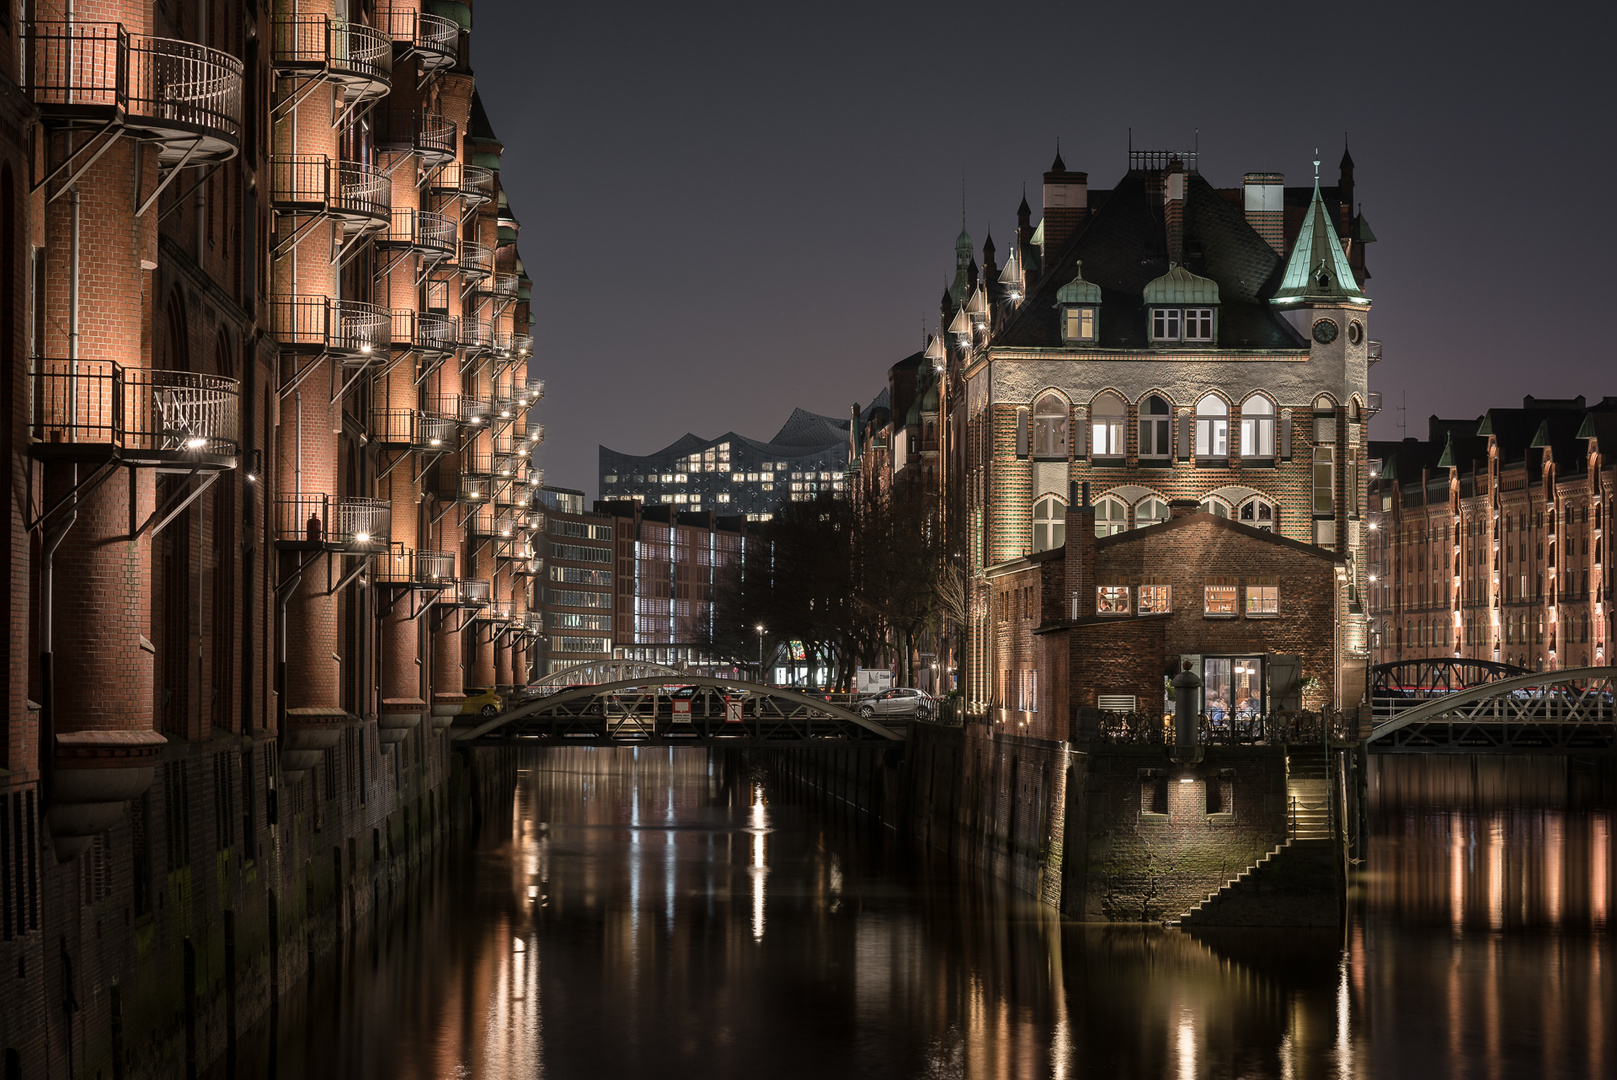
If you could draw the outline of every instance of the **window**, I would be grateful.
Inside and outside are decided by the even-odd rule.
[[[1093,421],[1093,456],[1098,457],[1120,457],[1125,454],[1124,437],[1124,425],[1125,407],[1123,400],[1110,392],[1098,396],[1092,405]]]
[[[1122,615],[1129,615],[1129,586],[1103,585],[1097,588],[1097,610],[1099,614]]]
[[[1096,340],[1096,309],[1092,306],[1067,306],[1065,310],[1064,339],[1068,342],[1092,342]]]
[[[1157,498],[1149,497],[1136,504],[1135,512],[1135,528],[1141,528],[1167,521],[1170,516],[1169,510],[1165,502]]]
[[[1263,713],[1263,691],[1262,660],[1258,657],[1209,657],[1203,661],[1203,710],[1215,724],[1231,716],[1245,717]]]
[[[1252,499],[1241,506],[1238,519],[1244,524],[1267,531],[1273,531],[1275,520],[1275,509],[1273,505],[1261,499]]]
[[[1211,342],[1213,338],[1213,309],[1209,307],[1185,308],[1183,314],[1184,340],[1196,342]]]
[[[1051,495],[1039,499],[1035,504],[1033,516],[1033,549],[1035,553],[1059,547],[1064,544],[1065,506],[1057,497]]]
[[[1153,311],[1152,337],[1154,341],[1179,341],[1181,336],[1180,325],[1181,312],[1179,308],[1155,307]]]
[[[1196,454],[1198,458],[1223,458],[1228,456],[1227,406],[1217,395],[1208,394],[1197,403],[1196,422]]]
[[[1312,499],[1313,514],[1319,516],[1334,514],[1334,450],[1328,446],[1315,447],[1313,458]]]
[[[1272,459],[1275,453],[1275,437],[1274,406],[1268,399],[1258,395],[1246,399],[1242,404],[1241,432],[1241,454],[1243,458]]]
[[[1197,507],[1200,511],[1212,514],[1217,517],[1226,518],[1230,517],[1228,505],[1216,498],[1208,497]]]
[[[1170,407],[1162,397],[1152,394],[1141,404],[1139,422],[1139,456],[1143,459],[1166,460],[1172,455],[1172,420]]]
[[[1315,435],[1315,443],[1334,443],[1336,439],[1336,428],[1335,405],[1328,397],[1321,396],[1315,400],[1313,407]]]
[[[1246,588],[1246,616],[1251,617],[1272,617],[1278,615],[1278,584],[1248,584]]]
[[[1100,499],[1095,508],[1095,531],[1097,537],[1105,537],[1121,532],[1126,528],[1127,510],[1124,504],[1118,499],[1108,496]]]
[[[1141,584],[1139,588],[1138,613],[1142,615],[1151,614],[1165,614],[1171,611],[1170,600],[1170,586],[1161,584]]]
[[[1057,459],[1064,460],[1068,453],[1068,403],[1057,394],[1046,394],[1035,403],[1033,411],[1033,454],[1035,458]],[[829,474],[824,474],[823,479],[829,479]]]
[[[1208,616],[1223,617],[1234,617],[1237,613],[1237,585],[1233,583],[1217,583],[1209,582],[1204,587],[1204,614]]]

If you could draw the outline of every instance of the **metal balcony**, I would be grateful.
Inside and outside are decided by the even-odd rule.
[[[469,281],[481,281],[488,278],[493,273],[494,259],[494,251],[486,245],[469,241],[461,241],[460,248],[456,263],[463,277]]]
[[[476,537],[491,537],[495,535],[496,521],[496,515],[493,506],[485,504],[475,508],[466,516],[463,523],[469,535]]]
[[[456,445],[456,426],[453,419],[413,409],[379,409],[372,412],[371,437],[384,444],[408,446],[412,449],[428,453],[441,453],[453,450]]]
[[[466,426],[477,427],[486,425],[491,412],[491,406],[487,400],[470,395],[457,395],[439,399],[436,410],[442,415],[454,417],[458,423]]]
[[[116,458],[133,465],[154,467],[164,471],[217,471],[235,467],[239,446],[239,383],[233,379],[189,372],[125,368],[111,361],[38,359],[31,374],[33,454],[41,459]]]
[[[495,475],[494,461],[492,456],[488,454],[482,454],[471,451],[465,451],[458,456],[458,470],[462,477],[490,478]]]
[[[423,586],[437,587],[452,583],[455,579],[455,554],[423,550],[415,552],[416,581]]]
[[[24,43],[26,93],[46,120],[100,125],[118,122],[132,135],[160,143],[159,160],[165,164],[203,164],[225,160],[238,153],[242,126],[243,62],[226,53],[187,41],[131,34],[118,22],[32,21]]]
[[[283,213],[328,215],[364,231],[386,228],[390,215],[391,181],[380,169],[362,163],[336,161],[321,155],[275,156],[271,163],[271,189],[274,208]]]
[[[423,113],[403,108],[379,110],[375,122],[375,145],[382,150],[418,154],[427,169],[439,168],[458,157],[457,127],[452,120],[437,114]]]
[[[391,213],[390,223],[386,233],[378,238],[377,245],[391,249],[412,251],[429,258],[440,259],[452,257],[456,248],[457,222],[437,212],[408,208],[394,208]]]
[[[1367,391],[1367,398],[1366,413],[1372,416],[1379,413],[1382,409],[1382,393],[1378,391]]]
[[[493,345],[493,334],[490,320],[465,315],[460,321],[460,345],[470,353],[482,353],[490,351]]]
[[[1370,339],[1367,344],[1367,363],[1372,365],[1378,362],[1382,359],[1382,343],[1380,340]]]
[[[464,164],[457,160],[450,160],[429,174],[428,187],[430,192],[443,198],[458,198],[468,206],[477,206],[492,200],[494,189],[493,171],[486,167]]]
[[[501,272],[494,274],[483,281],[477,289],[479,293],[490,295],[503,299],[514,299],[517,293],[518,279],[516,274],[508,272]]]
[[[353,105],[385,96],[390,91],[393,51],[391,40],[372,27],[318,14],[276,15],[272,30],[272,61],[277,74],[298,77],[321,77],[341,85],[345,105]]]
[[[391,505],[388,501],[366,498],[333,496],[323,493],[301,493],[280,496],[276,501],[276,542],[282,546],[299,549],[319,548],[357,553],[382,552],[388,548]]]
[[[402,8],[382,8],[377,15],[379,24],[383,27],[394,44],[397,58],[401,60],[413,54],[417,58],[422,75],[426,76],[454,65],[458,57],[458,39],[459,29],[453,21],[434,15]]]
[[[502,533],[495,537],[494,553],[496,558],[510,562],[524,562],[532,558],[534,554],[531,541],[519,533],[513,533],[508,536]]]
[[[486,580],[463,579],[458,582],[457,593],[457,600],[462,607],[481,608],[488,606],[491,601],[491,591],[490,582]]]
[[[480,617],[492,622],[509,622],[514,617],[514,604],[508,600],[492,600],[488,605]]]
[[[405,308],[391,311],[391,339],[393,348],[433,354],[447,354],[458,348],[458,332],[455,318],[442,313]]]
[[[520,483],[525,481],[531,465],[526,456],[514,454],[498,454],[493,456],[492,474],[501,480],[513,483]]]
[[[273,332],[282,347],[305,352],[323,352],[339,357],[344,363],[365,364],[386,356],[391,334],[391,312],[372,304],[319,296],[303,295],[271,299]]]

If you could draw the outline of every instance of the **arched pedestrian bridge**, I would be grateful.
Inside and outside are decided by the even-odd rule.
[[[1368,743],[1372,749],[1459,753],[1498,752],[1520,753],[1617,752],[1617,667],[1591,667],[1497,678],[1448,692],[1431,686],[1418,698],[1404,699],[1404,707],[1384,713],[1378,708]]]
[[[853,744],[895,747],[903,742],[904,734],[823,700],[783,688],[675,674],[633,678],[586,686],[576,686],[521,705],[476,725],[453,730],[454,742],[479,745],[674,746],[678,745],[841,748]]]

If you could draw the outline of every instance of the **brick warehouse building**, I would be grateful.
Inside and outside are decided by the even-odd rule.
[[[1375,405],[1366,378],[1381,349],[1368,336],[1365,245],[1375,238],[1354,207],[1354,165],[1344,153],[1336,186],[1286,187],[1279,173],[1248,173],[1239,188],[1216,189],[1197,171],[1197,155],[1133,151],[1126,174],[1108,191],[1089,188],[1087,174],[1068,170],[1059,156],[1043,180],[1044,217],[1036,228],[1024,199],[1010,255],[1001,269],[987,245],[980,275],[964,233],[956,251],[956,280],[942,303],[949,350],[947,469],[962,470],[961,507],[973,584],[961,677],[967,715],[986,718],[992,702],[1004,699],[988,575],[994,568],[1059,545],[1070,483],[1088,483],[1095,494],[1096,532],[1103,536],[1164,521],[1174,500],[1189,499],[1209,512],[1342,555],[1348,583],[1336,613],[1337,667],[1330,680],[1339,702],[1355,703],[1362,694],[1366,661],[1361,520],[1366,423]]]
[[[1372,658],[1377,663],[1433,657],[1458,657],[1501,662],[1536,671],[1609,664],[1614,628],[1611,600],[1614,578],[1603,529],[1617,482],[1617,398],[1540,399],[1528,396],[1520,408],[1491,409],[1481,417],[1464,420],[1430,418],[1428,438],[1370,444],[1368,581]]]
[[[451,769],[446,734],[466,685],[522,683],[531,664],[531,456],[540,431],[527,417],[543,386],[529,376],[528,282],[515,248],[518,224],[500,192],[499,149],[470,75],[471,3],[457,0],[338,0],[173,4],[137,0],[7,1],[0,19],[0,293],[0,337],[9,353],[0,406],[12,466],[4,474],[12,531],[3,579],[13,627],[0,793],[0,960],[19,975],[0,990],[0,1035],[9,1075],[143,1074],[185,1057],[207,1062],[314,953],[334,943],[442,825]],[[195,961],[189,992],[181,954]]]

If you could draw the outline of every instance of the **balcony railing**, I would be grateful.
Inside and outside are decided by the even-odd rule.
[[[127,127],[146,133],[163,144],[160,158],[175,161],[190,150],[189,163],[200,164],[227,159],[237,153],[242,127],[242,62],[226,53],[187,41],[131,34],[119,23],[36,21],[28,25],[26,82],[28,97],[47,115],[94,117],[121,112]]]
[[[493,336],[490,320],[465,315],[460,321],[460,343],[463,348],[473,352],[486,352],[492,348]]]
[[[469,280],[481,280],[486,278],[492,273],[494,262],[494,251],[486,245],[469,241],[461,241],[457,264],[463,276]]]
[[[519,483],[526,480],[531,464],[525,456],[513,454],[493,455],[493,474],[499,479]]]
[[[449,583],[455,580],[456,557],[453,553],[426,551],[415,552],[416,579],[418,583],[431,586]]]
[[[464,518],[464,525],[470,535],[478,537],[490,537],[494,535],[496,518],[494,509],[492,505],[483,505],[474,509]]]
[[[452,353],[458,346],[458,332],[455,318],[442,313],[405,308],[392,310],[391,327],[392,343],[395,348],[410,349],[432,353]]]
[[[332,496],[324,493],[299,493],[279,496],[276,506],[276,537],[279,542],[297,545],[316,545],[357,552],[380,551],[388,547],[387,537],[390,524],[391,504],[386,501],[368,498]]]
[[[406,108],[378,108],[375,118],[375,144],[380,149],[399,152],[412,152],[420,155],[427,169],[436,168],[456,159],[458,152],[457,128],[453,121],[440,115],[423,113]]]
[[[327,213],[363,227],[383,227],[388,222],[390,213],[391,181],[380,169],[363,163],[335,161],[322,155],[276,156],[271,162],[272,198],[277,209],[293,212]]]
[[[458,582],[457,599],[462,606],[479,608],[487,606],[491,599],[491,593],[490,582],[486,580],[464,579]]]
[[[282,73],[308,75],[321,74],[342,86],[345,103],[352,103],[384,96],[390,89],[393,51],[391,40],[372,27],[318,14],[277,15],[274,20],[272,54],[275,68]]]
[[[391,333],[391,312],[372,304],[319,296],[301,295],[272,300],[273,333],[282,345],[332,353],[351,363],[366,363],[386,355]]]
[[[396,46],[402,45],[406,54],[414,51],[424,75],[453,65],[457,61],[459,29],[454,22],[439,16],[403,8],[382,8],[377,15],[378,21]]]
[[[491,412],[490,404],[487,400],[470,395],[456,395],[438,399],[436,411],[442,415],[454,417],[459,423],[473,427],[486,425]]]
[[[464,164],[458,160],[450,160],[429,174],[428,188],[433,194],[447,198],[458,198],[469,204],[481,204],[493,199],[493,171],[485,167]]]
[[[135,464],[173,464],[212,469],[233,467],[238,450],[239,383],[233,379],[190,372],[125,368],[111,361],[38,359],[32,374],[32,433],[39,456],[80,452],[113,453]]]
[[[1379,362],[1382,357],[1382,343],[1380,340],[1370,339],[1367,345],[1367,359],[1369,364],[1373,364]]]
[[[1378,414],[1382,409],[1382,393],[1378,391],[1367,391],[1367,401],[1366,412],[1371,415]]]
[[[456,221],[436,212],[409,208],[396,208],[392,210],[388,231],[379,241],[390,247],[408,249],[439,258],[452,256],[456,246]]]
[[[460,474],[464,477],[490,477],[494,475],[494,463],[491,455],[469,451],[459,454],[458,465]]]
[[[515,273],[501,272],[493,275],[481,285],[478,291],[502,298],[514,298],[517,292],[518,284],[518,277]]]

